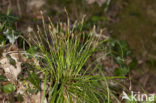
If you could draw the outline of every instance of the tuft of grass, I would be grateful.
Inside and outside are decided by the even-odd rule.
[[[67,23],[59,23],[56,25],[53,24],[49,18],[50,23],[46,25],[43,18],[43,30],[42,30],[38,27],[38,32],[32,35],[32,40],[33,42],[31,46],[32,47],[36,46],[38,51],[38,56],[36,55],[34,56],[38,61],[40,65],[36,66],[37,69],[41,71],[44,76],[45,77],[41,79],[44,85],[43,89],[42,102],[44,102],[45,98],[47,99],[48,103],[105,103],[105,102],[109,103],[113,103],[113,101],[115,101],[119,102],[117,98],[113,94],[109,88],[107,81],[108,78],[104,76],[104,74],[102,70],[98,70],[98,68],[86,65],[88,59],[94,54],[98,47],[103,41],[99,42],[98,39],[93,36],[93,32],[89,31],[82,31],[84,18],[82,21],[76,22],[75,23],[75,24],[71,26],[71,25],[68,18]]]

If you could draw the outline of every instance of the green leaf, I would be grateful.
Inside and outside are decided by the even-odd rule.
[[[129,72],[130,71],[128,66],[126,64],[122,69],[121,67],[122,73],[122,75],[126,76]]]
[[[16,61],[8,54],[6,56],[8,60],[9,58],[9,63],[16,68]]]
[[[0,82],[6,81],[7,79],[5,76],[1,75],[0,76]]]
[[[32,73],[28,72],[29,77],[28,80],[39,90],[41,90],[40,84],[41,80],[40,79],[34,72]]]
[[[132,69],[136,69],[136,67],[138,64],[138,60],[135,58],[133,58],[131,64],[130,62],[129,67]]]
[[[93,16],[92,19],[93,22],[96,22],[100,20],[102,21],[106,21],[106,18],[103,16]]]
[[[17,96],[17,101],[22,102],[24,100],[21,94],[19,92]]]
[[[28,92],[32,94],[38,93],[37,92],[38,90],[34,88],[35,89],[28,88],[30,89],[27,89]]]
[[[127,42],[123,40],[121,40],[119,41],[112,38],[109,39],[110,46],[112,49],[113,53],[112,54],[116,56],[127,57],[125,56],[130,56],[131,55],[131,51]]]
[[[1,83],[0,86],[0,92],[2,88],[2,87]]]
[[[31,47],[26,51],[35,57],[37,56],[37,47],[33,46]]]
[[[12,84],[6,84],[8,85],[4,85],[2,88],[3,92],[6,93],[10,93],[15,91],[16,89],[16,87]]]
[[[121,74],[121,70],[118,68],[116,68],[114,72],[115,77],[116,76],[120,76]]]
[[[124,57],[129,56],[130,56],[131,52],[131,50],[130,50],[127,42],[125,41],[119,41],[116,43],[116,47],[114,48],[118,54],[119,55]]]
[[[118,55],[115,59],[118,64],[123,64],[123,60],[124,62],[123,58],[122,58],[119,56]]]
[[[0,33],[0,44],[4,43],[6,40],[6,38],[2,35]]]
[[[11,13],[5,14],[1,12],[0,13],[0,20],[3,24],[4,23],[6,24],[3,26],[7,26],[12,27],[15,22],[18,21],[18,17],[11,15],[9,14]]]
[[[123,66],[123,67],[115,69],[114,74],[114,75],[119,76],[126,76],[129,72],[130,71],[128,66],[126,65]]]

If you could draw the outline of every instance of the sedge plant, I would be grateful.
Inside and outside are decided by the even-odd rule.
[[[45,99],[50,103],[113,103],[113,101],[115,101],[119,102],[113,94],[109,88],[107,81],[107,79],[102,72],[102,70],[97,70],[96,66],[90,66],[86,65],[86,64],[88,60],[96,51],[98,47],[102,43],[98,41],[98,39],[93,36],[93,32],[89,31],[84,31],[83,28],[83,23],[84,19],[79,22],[76,22],[71,26],[68,18],[67,23],[59,23],[55,25],[52,23],[50,19],[49,20],[50,24],[45,24],[44,19],[43,20],[43,30],[41,30],[38,26],[38,30],[36,34],[32,34],[32,41],[33,41],[31,46],[36,46],[38,49],[38,56],[35,56],[39,63],[40,64],[36,66],[37,69],[41,71],[44,76],[44,78],[42,78],[44,86],[42,87],[43,93],[42,97],[42,101],[43,103]],[[99,73],[97,72],[100,71]]]

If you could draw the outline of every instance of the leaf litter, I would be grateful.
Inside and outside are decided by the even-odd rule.
[[[42,93],[37,89],[41,89],[40,85],[40,81],[36,74],[35,76],[33,72],[34,71],[31,71],[25,75],[21,75],[26,77],[22,77],[27,79],[20,80],[19,76],[20,76],[24,68],[22,66],[23,63],[26,62],[36,63],[37,66],[37,62],[36,60],[31,58],[31,60],[24,55],[26,53],[24,52],[19,50],[16,45],[12,45],[10,46],[9,46],[3,50],[2,55],[0,58],[0,94],[3,94],[1,95],[0,96],[0,101],[2,101],[5,103],[11,102],[16,103],[40,103],[42,98],[41,99]],[[44,103],[47,103],[47,101],[48,100],[44,99]],[[27,67],[27,69],[31,69],[32,68]],[[35,82],[34,80],[35,78]]]

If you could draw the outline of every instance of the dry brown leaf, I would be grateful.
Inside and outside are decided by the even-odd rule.
[[[31,103],[41,103],[42,101],[42,93],[40,92],[39,91],[36,95],[32,95],[31,98]],[[46,98],[43,102],[43,103],[47,103],[47,102]]]
[[[11,81],[17,80],[17,77],[21,71],[21,64],[22,62],[20,60],[20,56],[18,52],[18,49],[16,45],[12,45],[10,46],[5,48],[5,49],[2,54],[2,57],[0,59],[0,67],[3,68],[4,71],[7,78]],[[12,64],[9,62],[11,61],[10,58],[16,63]],[[9,54],[9,59],[8,57]]]
[[[96,3],[100,6],[101,6],[105,3],[106,3],[107,0],[86,0],[88,4],[91,4]]]
[[[34,8],[34,7],[38,9],[39,9],[45,4],[45,0],[31,0],[28,2],[28,6],[30,6],[30,8]]]
[[[14,53],[10,54],[11,58],[14,59],[16,63],[14,67],[14,65],[10,64],[10,60],[7,58],[6,54],[3,53],[3,56],[1,60],[0,61],[0,67],[4,69],[5,75],[6,75],[8,79],[13,80],[17,80],[17,77],[21,71],[21,62],[19,62],[17,56],[18,58],[18,54],[16,53]]]

